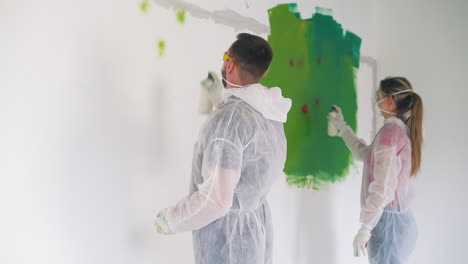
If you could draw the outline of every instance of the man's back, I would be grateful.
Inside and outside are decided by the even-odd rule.
[[[270,211],[265,199],[274,181],[282,176],[286,157],[286,140],[283,127],[292,104],[291,100],[282,96],[281,88],[266,88],[258,82],[265,75],[273,57],[272,48],[266,40],[260,37],[246,33],[240,33],[236,40],[223,55],[223,65],[221,69],[222,83],[226,89],[219,90],[220,82],[214,82],[206,89],[212,102],[218,109],[212,113],[201,129],[199,139],[195,147],[193,159],[191,189],[190,194],[173,206],[161,210],[157,213],[156,224],[159,233],[168,234],[179,232],[193,231],[196,264],[257,264],[272,263],[272,228]]]
[[[271,217],[266,197],[274,182],[283,175],[283,170],[286,157],[286,140],[282,122],[269,119],[241,98],[231,95],[220,108],[213,113],[202,128],[199,141],[196,146],[194,156],[194,169],[192,173],[192,192],[198,191],[197,185],[204,182],[202,165],[207,148],[210,148],[215,141],[227,142],[242,153],[241,174],[234,191],[234,195],[231,207],[225,216],[194,232],[195,259],[197,264],[206,263],[271,263],[272,235]],[[226,158],[219,166],[226,168],[231,167],[232,159]]]

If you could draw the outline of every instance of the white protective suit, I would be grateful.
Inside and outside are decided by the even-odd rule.
[[[340,130],[340,135],[344,140],[347,146],[351,151],[355,159],[364,161],[364,168],[361,193],[361,211],[360,220],[363,226],[371,230],[371,236],[368,247],[369,260],[371,264],[397,264],[406,263],[409,256],[415,246],[417,235],[417,230],[414,218],[410,208],[413,197],[413,181],[410,174],[412,164],[411,159],[411,145],[408,128],[401,119],[394,117],[385,118],[384,125],[376,136],[373,143],[369,146],[355,135],[351,128],[347,126]]]
[[[193,231],[193,241],[196,264],[255,264],[272,263],[272,234],[271,217],[266,198],[274,181],[282,177],[286,156],[286,141],[283,124],[291,107],[291,100],[283,97],[280,88],[276,87],[269,89],[259,84],[253,84],[242,88],[224,89],[224,103],[212,113],[201,129],[194,151],[190,195],[173,207],[164,210],[169,228],[173,232]]]

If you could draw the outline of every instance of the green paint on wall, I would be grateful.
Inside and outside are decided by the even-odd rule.
[[[163,57],[164,53],[165,53],[166,45],[165,41],[163,40],[159,40],[157,44],[158,48],[158,53],[160,57]]]
[[[342,26],[334,20],[330,9],[317,8],[315,14],[310,19],[302,19],[300,15],[296,10],[297,4],[283,4],[269,10],[269,16],[271,32],[268,38],[274,52],[274,57],[267,75],[262,79],[262,83],[268,87],[277,86],[282,88],[284,96],[292,99],[293,103],[285,128],[288,145],[286,166],[287,182],[291,185],[302,187],[318,189],[319,184],[324,181],[333,182],[344,179],[352,160],[351,155],[341,138],[327,136],[327,115],[333,105],[337,103],[342,109],[347,123],[355,130],[357,123],[356,117],[357,108],[356,76],[359,65],[361,38],[348,31],[344,32]]]
[[[183,10],[177,10],[176,12],[176,16],[177,20],[180,24],[184,24],[186,19],[185,15],[185,11]]]
[[[142,13],[146,13],[148,11],[149,7],[149,0],[142,0],[140,4],[140,10]]]

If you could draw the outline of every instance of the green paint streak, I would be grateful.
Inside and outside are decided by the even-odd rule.
[[[164,57],[163,56],[165,52],[166,44],[164,40],[159,40],[157,44],[158,48],[158,53],[160,57]]]
[[[147,12],[149,8],[149,0],[142,0],[140,4],[140,11],[143,13],[147,13]]]
[[[180,24],[184,24],[186,19],[185,12],[184,10],[177,10],[176,13],[177,20]]]
[[[288,184],[300,187],[317,189],[320,182],[326,181],[333,182],[344,179],[352,160],[351,155],[341,138],[327,136],[327,115],[333,105],[337,103],[342,109],[347,122],[355,131],[357,123],[356,117],[357,109],[356,76],[359,63],[361,38],[347,31],[343,35],[343,27],[331,17],[331,10],[318,8],[312,18],[302,19],[296,10],[297,4],[286,4],[277,6],[269,10],[271,33],[268,38],[274,52],[274,57],[268,73],[262,80],[263,84],[269,87],[278,86],[282,88],[284,96],[293,99],[292,108],[288,115],[288,120],[285,126],[285,131],[288,142],[287,159],[285,168]]]

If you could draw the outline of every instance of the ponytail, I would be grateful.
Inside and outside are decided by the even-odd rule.
[[[423,138],[422,132],[423,110],[423,103],[421,98],[418,94],[414,93],[413,89],[409,81],[403,77],[387,77],[380,82],[379,92],[386,96],[393,96],[399,113],[398,117],[406,123],[410,130],[411,150],[412,148],[411,159],[412,165],[410,175],[415,176],[420,171],[421,161]]]
[[[412,165],[411,172],[410,176],[416,176],[420,169],[421,163],[422,150],[423,138],[422,130],[423,112],[423,103],[421,98],[418,94],[414,93],[411,95],[413,98],[411,109],[411,114],[407,122],[410,130],[410,136],[412,151],[411,157]]]

